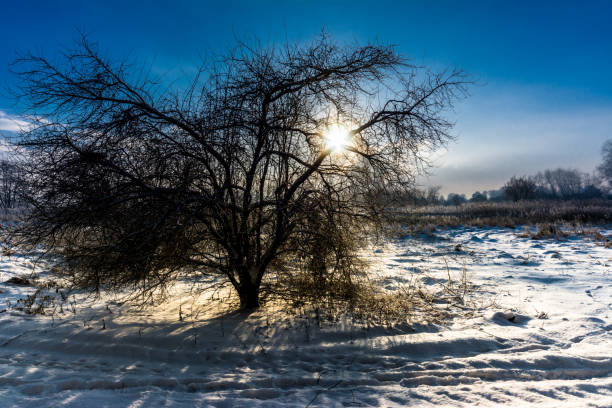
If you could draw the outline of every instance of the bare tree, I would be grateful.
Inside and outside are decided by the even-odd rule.
[[[9,209],[17,207],[21,187],[22,187],[21,177],[18,166],[14,163],[5,159],[0,161],[0,208]]]
[[[427,188],[426,199],[426,203],[429,204],[439,204],[442,200],[442,198],[440,194],[441,186],[431,186]]]
[[[532,179],[537,184],[537,195],[543,198],[555,198],[566,199],[578,197],[583,189],[589,182],[587,175],[575,169],[570,169],[558,168],[553,170],[548,169],[535,175]]]
[[[518,177],[513,176],[504,186],[503,189],[505,195],[512,200],[515,201],[534,198],[536,190],[536,184],[531,178],[527,177]]]
[[[578,196],[583,186],[583,176],[577,169],[565,169],[559,168],[552,172],[557,187],[557,191],[560,197],[566,199]]]
[[[602,162],[597,169],[603,180],[607,183],[609,187],[612,186],[612,139],[605,141],[602,147]]]
[[[91,288],[136,286],[140,293],[151,293],[185,273],[224,275],[237,291],[243,308],[257,308],[263,277],[272,268],[278,271],[302,263],[323,274],[340,264],[312,258],[318,247],[341,260],[347,258],[332,237],[365,232],[370,222],[381,218],[382,208],[372,196],[382,191],[396,192],[410,187],[417,167],[422,165],[422,152],[447,141],[452,124],[443,117],[455,98],[465,93],[466,77],[459,71],[434,73],[408,64],[392,47],[383,45],[339,46],[324,35],[310,44],[265,48],[240,44],[230,56],[201,70],[188,89],[172,92],[124,64],[112,64],[84,39],[58,63],[30,54],[15,64],[22,81],[21,95],[37,125],[22,136],[30,187],[26,195],[32,212],[15,233],[25,244],[42,243],[63,255],[76,283]]]
[[[546,199],[552,199],[557,197],[557,189],[556,184],[553,178],[553,174],[551,170],[546,170],[543,172],[539,172],[530,178],[536,183],[536,197]]]
[[[485,194],[478,191],[477,191],[473,193],[470,199],[471,202],[482,202],[487,201],[487,197]]]
[[[446,204],[449,205],[453,205],[458,206],[462,204],[467,202],[467,197],[463,194],[453,193],[449,193],[446,200]]]

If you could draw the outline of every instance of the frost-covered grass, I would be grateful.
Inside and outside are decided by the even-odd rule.
[[[451,319],[443,323],[428,320],[427,315],[413,316],[410,324],[376,325],[348,320],[330,321],[308,309],[296,315],[270,306],[248,315],[229,312],[224,302],[205,303],[205,297],[225,298],[224,291],[193,296],[188,283],[178,284],[163,304],[143,309],[105,293],[97,300],[77,293],[68,294],[48,283],[48,295],[58,300],[47,302],[42,314],[27,314],[24,301],[38,290],[34,286],[0,283],[0,399],[2,407],[162,406],[175,407],[210,406],[243,407],[370,406],[612,406],[612,304],[611,249],[584,234],[534,239],[521,228],[473,228],[432,229],[429,234],[404,237],[368,251],[373,276],[390,292],[417,284],[429,293],[441,296],[433,300],[438,308],[454,307]],[[0,282],[16,277],[36,278],[40,284],[49,279],[50,264],[17,254],[4,254],[0,260]],[[598,233],[610,237],[612,230],[598,227]]]

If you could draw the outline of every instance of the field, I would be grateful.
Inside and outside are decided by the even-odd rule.
[[[50,276],[51,264],[17,253],[5,253],[0,261],[0,398],[4,407],[75,407],[90,406],[241,407],[489,406],[612,407],[612,252],[594,232],[605,238],[612,234],[610,228],[598,227],[585,234],[573,230],[556,236],[537,235],[536,228],[467,226],[429,229],[426,233],[408,234],[367,250],[374,277],[389,291],[415,286],[432,295],[438,311],[449,310],[446,320],[416,313],[403,324],[373,324],[346,319],[330,321],[309,309],[287,314],[270,306],[249,315],[228,312],[220,306],[225,302],[205,303],[207,297],[223,297],[223,292],[193,295],[187,282],[176,285],[166,302],[145,310],[104,292],[98,299],[76,293],[54,302],[64,293],[50,286],[45,304],[44,291],[37,294],[43,305],[27,300]],[[435,295],[453,293],[452,313],[448,300],[436,304]]]
[[[434,205],[415,207],[405,207],[394,211],[394,217],[403,225],[417,225],[456,226],[460,225],[479,226],[500,226],[513,227],[518,224],[555,223],[570,223],[580,226],[591,223],[608,224],[612,222],[612,200],[606,199],[592,199],[588,200],[530,200],[515,202],[508,201],[496,202],[481,202],[465,203],[458,206],[451,206]]]

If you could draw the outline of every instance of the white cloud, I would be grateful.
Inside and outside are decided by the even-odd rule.
[[[9,115],[2,111],[0,111],[0,131],[4,131],[17,132],[29,126],[29,124],[25,121],[16,116]]]

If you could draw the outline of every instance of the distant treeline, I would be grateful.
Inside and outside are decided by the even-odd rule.
[[[605,198],[612,199],[612,139],[605,142],[602,147],[602,161],[592,174],[586,173],[570,168],[549,169],[536,174],[517,177],[513,176],[498,190],[478,191],[474,192],[469,199],[465,194],[450,193],[446,198],[439,194],[441,187],[430,187],[424,190],[415,189],[411,197],[406,197],[406,204],[425,205],[458,205],[469,202],[491,202],[530,200],[576,200]]]
[[[439,194],[440,187],[431,187],[426,190],[415,190],[414,197],[409,198],[414,204],[431,205],[458,205],[469,202],[536,200],[548,199],[567,200],[602,198],[611,198],[608,184],[602,177],[581,172],[575,169],[567,169],[560,168],[552,170],[546,170],[530,176],[513,176],[498,190],[476,191],[468,198],[465,194],[450,193],[446,198]]]

